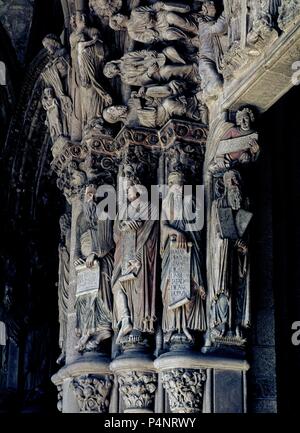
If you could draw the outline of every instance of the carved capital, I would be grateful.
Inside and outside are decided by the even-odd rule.
[[[157,388],[157,375],[151,372],[129,371],[125,373],[121,373],[118,377],[118,380],[121,394],[127,411],[152,411],[153,407],[155,392]]]
[[[200,181],[205,151],[208,131],[206,125],[184,121],[170,120],[159,132],[160,141],[165,157],[165,166],[168,173],[175,171],[182,172],[185,176],[187,184],[190,184],[197,177]]]
[[[113,383],[113,377],[108,375],[103,376],[89,375],[84,375],[73,379],[72,383],[79,407],[81,413],[104,413],[108,412],[109,405],[110,401],[110,396],[111,390]]]
[[[169,400],[170,408],[173,413],[198,413],[202,412],[203,395],[204,389],[204,384],[206,380],[206,374],[204,370],[182,369],[175,369],[171,370],[168,370],[162,373],[162,379],[163,385],[167,392]]]

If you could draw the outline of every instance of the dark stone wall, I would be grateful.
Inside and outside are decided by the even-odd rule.
[[[300,346],[293,346],[291,340],[292,333],[291,326],[294,321],[300,321],[300,252],[300,231],[298,222],[300,197],[300,177],[299,162],[300,158],[299,135],[299,113],[300,87],[295,87],[267,112],[261,116],[260,123],[262,154],[254,170],[252,181],[252,202],[254,206],[255,217],[252,228],[252,301],[253,323],[253,345],[250,355],[252,367],[249,373],[250,383],[249,406],[251,412],[276,412],[276,394],[278,412],[296,412],[299,401],[298,392],[300,385],[299,373],[300,357]]]

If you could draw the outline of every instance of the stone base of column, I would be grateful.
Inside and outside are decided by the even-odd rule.
[[[110,396],[113,385],[113,377],[109,369],[110,359],[104,355],[93,353],[86,353],[72,363],[61,368],[51,379],[58,389],[58,408],[64,413],[104,413],[109,411]],[[85,391],[88,387],[88,392]]]
[[[129,351],[121,355],[111,362],[110,367],[111,372],[114,373],[119,385],[119,393],[122,399],[119,412],[130,413],[154,413],[154,401],[157,388],[157,376],[153,362],[153,357],[145,352]]]
[[[209,355],[206,356],[195,352],[174,351],[163,354],[155,360],[154,365],[160,376],[169,401],[170,412],[177,413],[245,413],[247,393],[246,384],[246,373],[249,368],[248,362],[243,359]]]

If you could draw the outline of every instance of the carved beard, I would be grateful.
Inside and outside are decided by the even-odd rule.
[[[230,186],[227,191],[227,197],[229,206],[234,210],[237,210],[241,208],[242,195],[238,186]]]
[[[83,209],[85,217],[90,226],[93,227],[96,225],[97,221],[97,216],[96,211],[97,205],[94,200],[93,200],[89,202],[85,202],[83,206]]]

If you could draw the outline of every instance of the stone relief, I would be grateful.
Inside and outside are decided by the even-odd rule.
[[[202,265],[202,257],[200,232],[189,231],[188,224],[194,219],[191,214],[190,203],[182,203],[184,179],[182,173],[174,172],[169,174],[168,181],[169,191],[162,203],[161,228],[161,244],[162,266],[161,286],[163,307],[162,327],[165,341],[169,342],[173,334],[183,335],[189,342],[193,342],[193,331],[206,331],[205,304],[205,292]],[[185,267],[179,271],[179,265],[188,251],[190,256],[186,262]],[[178,263],[172,264],[175,251],[178,256]],[[186,273],[186,278],[182,281],[182,275]]]
[[[209,298],[210,306],[210,321],[211,337],[224,343],[241,345],[245,343],[244,331],[250,326],[248,239],[247,230],[253,214],[249,211],[249,199],[243,195],[241,175],[238,170],[240,166],[253,162],[258,158],[260,150],[258,142],[258,135],[253,126],[255,118],[252,109],[247,106],[238,110],[236,117],[236,125],[230,128],[219,143],[216,156],[210,167],[210,171],[213,177],[214,191],[211,213],[211,222],[209,239],[210,251],[210,267],[208,271],[210,278]]]
[[[113,30],[123,30],[127,29],[128,35],[134,40],[146,44],[150,44],[161,41],[175,41],[189,38],[189,34],[193,35],[197,35],[197,27],[195,18],[193,14],[189,14],[190,7],[181,3],[166,3],[160,1],[148,6],[141,6],[136,8],[131,11],[130,17],[120,14],[116,14],[110,18],[110,25]]]
[[[147,50],[133,51],[125,54],[121,59],[108,62],[105,66],[104,71],[104,75],[109,78],[120,76],[121,80],[126,84],[134,86],[146,86],[161,82],[166,82],[174,78],[192,81],[197,81],[197,70],[194,64],[187,64],[175,48],[170,46],[166,48],[161,52],[153,50]]]
[[[282,1],[276,0],[278,1],[276,2],[281,4],[279,8],[279,16],[278,21],[279,27],[283,30],[284,30],[299,17],[300,7],[300,1],[298,0],[280,0]]]
[[[129,371],[118,376],[118,381],[120,389],[121,394],[127,410],[140,410],[142,409],[151,411],[154,402],[155,392],[157,388],[157,374],[149,372]]]
[[[168,370],[162,373],[162,379],[163,385],[167,392],[169,400],[170,408],[172,413],[198,413],[202,412],[203,395],[206,378],[206,374],[204,370],[180,369],[175,369],[171,370]]]
[[[204,99],[216,98],[222,90],[222,77],[220,73],[224,53],[220,39],[220,36],[226,33],[228,28],[224,14],[223,14],[218,18],[216,17],[217,13],[216,7],[214,1],[205,1],[202,6],[201,14],[198,21],[199,39],[199,51],[198,55],[199,59],[199,72],[201,79],[201,83]]]
[[[125,185],[120,185],[127,196],[124,203],[119,209],[114,225],[114,238],[116,246],[112,286],[114,298],[114,328],[117,334],[117,344],[125,341],[124,337],[133,338],[138,341],[143,333],[154,334],[154,326],[156,319],[156,276],[158,235],[157,210],[149,203],[142,200],[138,194],[139,188],[132,176],[124,181]],[[146,219],[152,213],[153,219]]]
[[[81,139],[84,128],[92,121],[96,118],[101,116],[103,109],[113,101],[108,93],[102,86],[99,81],[100,72],[102,69],[102,65],[104,57],[104,49],[99,30],[88,26],[87,14],[81,12],[77,12],[73,18],[73,31],[70,36],[70,40],[72,64],[72,98],[74,106],[72,128],[72,139]]]
[[[113,377],[109,375],[102,376],[88,375],[78,377],[74,378],[72,383],[79,407],[81,413],[107,413],[109,408],[110,400],[110,396],[111,390],[113,383]]]
[[[115,14],[121,9],[122,5],[122,0],[89,0],[89,5],[91,12],[92,12],[101,19],[104,17],[110,17]]]
[[[59,247],[59,264],[58,287],[59,322],[60,323],[59,342],[59,346],[61,350],[61,353],[56,363],[60,364],[64,362],[66,354],[67,328],[68,315],[67,317],[68,310],[69,288],[70,257],[70,247],[71,225],[71,217],[69,213],[66,213],[60,217],[60,225],[61,237]]]
[[[76,332],[79,338],[77,348],[80,352],[98,350],[100,342],[111,337],[112,333],[111,325],[112,317],[112,305],[111,278],[113,267],[113,251],[114,245],[112,235],[112,222],[108,220],[103,221],[98,219],[96,212],[97,205],[96,198],[96,189],[94,185],[89,185],[85,190],[83,206],[83,210],[78,218],[76,228],[76,243],[74,263],[77,271],[77,286],[75,310],[76,310]]]
[[[48,54],[49,60],[44,69],[41,76],[45,84],[46,89],[44,91],[43,105],[46,110],[52,112],[52,116],[56,116],[55,111],[58,110],[60,114],[59,114],[61,133],[67,136],[70,130],[73,105],[70,96],[70,84],[69,80],[71,68],[70,61],[70,57],[59,39],[56,35],[50,34],[43,39],[42,43]],[[58,108],[54,108],[56,104]],[[49,122],[51,126],[50,119]]]

